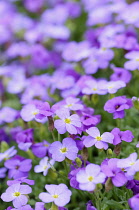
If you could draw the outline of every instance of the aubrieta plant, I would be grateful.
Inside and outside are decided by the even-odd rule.
[[[139,210],[139,38],[139,0],[133,0],[12,0],[0,0],[0,193],[0,210]]]

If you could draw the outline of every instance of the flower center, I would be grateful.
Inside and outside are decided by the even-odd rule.
[[[120,106],[121,105],[116,105],[115,107],[116,111]]]
[[[139,58],[137,58],[136,61],[139,61]]]
[[[95,179],[91,176],[89,176],[88,179],[90,182],[94,180]]]
[[[15,169],[19,169],[19,168],[18,164],[16,167],[15,165]]]
[[[97,88],[92,88],[92,90],[97,91]]]
[[[45,170],[49,167],[47,165],[42,168]]]
[[[68,118],[67,117],[64,121],[66,122],[64,123],[70,124],[71,122],[72,121]]]
[[[38,111],[35,111],[31,114],[36,115],[38,114]]]
[[[73,104],[68,104],[67,107],[71,107],[72,105]]]
[[[101,141],[102,139],[102,137],[97,136],[96,139],[97,141]]]
[[[69,150],[65,147],[61,149],[60,150],[61,153],[65,153]]]
[[[19,192],[15,192],[13,195],[17,197],[18,197],[22,194]]]
[[[56,198],[60,197],[56,194],[51,196],[54,198]]]
[[[130,163],[131,166],[135,164],[133,161],[132,163]]]
[[[50,146],[48,144],[44,144],[45,148],[46,147]]]

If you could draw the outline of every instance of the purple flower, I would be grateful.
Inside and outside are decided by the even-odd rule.
[[[108,93],[113,94],[115,93],[120,89],[126,86],[126,83],[123,81],[119,81],[121,80],[117,81],[110,81],[105,84],[104,87],[105,88],[107,89]]]
[[[36,202],[35,206],[35,210],[46,210],[44,207],[45,204],[42,202]]]
[[[4,162],[5,167],[9,169],[9,173],[8,174],[9,178],[13,178],[15,179],[28,176],[28,172],[29,172],[32,166],[31,164],[32,160],[28,159],[25,159],[19,156],[15,156],[15,157],[8,160]]]
[[[139,172],[139,160],[137,160],[137,153],[133,153],[131,154],[130,154],[128,158],[122,159],[120,159],[117,163],[117,167],[122,169],[126,172],[126,176],[130,179],[130,177],[134,176],[134,175],[138,170]]]
[[[139,194],[138,194],[134,196],[128,200],[129,205],[132,209],[133,210],[138,210],[139,208]]]
[[[13,146],[7,150],[3,153],[0,153],[0,162],[5,159],[9,159],[9,158],[14,156],[17,152],[17,149],[16,151],[14,146]]]
[[[89,48],[89,43],[85,41],[78,43],[77,43],[73,41],[73,42],[68,43],[63,51],[63,55],[62,53],[63,58],[67,61],[75,61],[77,62],[83,59],[88,57],[90,55],[91,51],[90,46]]]
[[[123,171],[119,168],[117,166],[118,159],[114,158],[113,158],[109,160],[108,159],[104,160],[101,165],[101,168],[103,172],[107,177],[111,177],[111,178],[113,185],[117,186],[115,187],[120,187],[124,185],[127,181],[127,179]]]
[[[18,147],[22,150],[27,151],[31,146],[33,142],[33,131],[35,130],[31,129],[26,129],[28,130],[24,130],[17,133],[15,139],[18,144]]]
[[[7,169],[3,167],[1,168],[0,169],[0,178],[5,178],[6,174],[5,174],[7,170]]]
[[[84,139],[83,143],[86,147],[90,147],[94,145],[99,149],[105,148],[104,149],[106,150],[108,147],[108,143],[112,143],[113,141],[114,135],[109,132],[104,132],[101,136],[100,133],[97,127],[92,127],[87,130],[85,131],[90,135],[88,136]]]
[[[101,183],[103,183],[104,182],[106,177],[104,173],[101,172],[101,169],[99,165],[93,164],[88,164],[84,169],[80,169],[80,170],[76,175],[76,179],[79,183],[79,188],[82,190],[91,191],[95,190],[96,184]]]
[[[134,137],[131,131],[129,130],[124,131],[120,131],[120,129],[119,128],[115,128],[110,132],[114,135],[113,144],[116,145],[122,142],[122,141],[131,142],[132,141]]]
[[[112,81],[116,81],[120,80],[126,82],[124,83],[129,83],[132,77],[132,75],[128,70],[121,68],[113,66],[111,66],[114,72],[110,77],[110,78]]]
[[[20,208],[22,206],[27,204],[28,200],[27,196],[26,195],[32,192],[31,186],[30,188],[28,185],[21,185],[18,183],[16,184],[14,184],[7,188],[6,192],[1,195],[1,199],[6,202],[11,202],[11,201],[13,202],[13,206],[16,208]]]
[[[46,176],[48,172],[49,168],[51,168],[54,164],[55,162],[52,158],[49,162],[48,157],[44,157],[40,162],[38,166],[37,164],[34,168],[34,171],[37,173],[43,172],[43,175]]]
[[[48,151],[50,144],[50,143],[44,140],[43,142],[33,144],[31,148],[34,155],[40,158],[41,158],[45,157]]]
[[[49,151],[52,155],[52,158],[57,161],[60,162],[62,162],[66,157],[71,160],[75,160],[76,156],[77,158],[78,149],[75,142],[72,138],[64,138],[62,142],[62,143],[58,141],[52,143],[50,147],[49,146]]]
[[[86,206],[86,210],[97,210],[93,205],[91,200],[87,202]]]
[[[129,180],[126,185],[127,190],[128,189],[131,189],[132,190],[134,195],[138,194],[139,192],[139,180]]]
[[[130,59],[130,61],[126,61],[124,65],[124,68],[132,71],[137,69],[138,71],[139,69],[139,52],[137,51],[132,51],[128,53],[125,55],[125,58]]]
[[[87,85],[83,88],[82,92],[83,94],[92,95],[92,94],[105,95],[107,93],[107,89],[105,87],[104,89],[106,82],[107,81],[101,80],[103,81],[88,80],[88,82],[87,80],[85,84]]]
[[[23,177],[13,180],[9,180],[7,181],[7,185],[10,186],[14,184],[21,183],[19,184],[24,183],[25,183],[29,185],[34,185],[35,183],[35,181],[34,180],[30,180],[26,178],[28,177]]]
[[[18,208],[13,208],[10,210],[34,210],[33,207],[32,209],[30,205],[25,205],[23,206],[22,206]]]
[[[104,110],[110,113],[113,113],[113,117],[114,119],[119,118],[124,118],[125,115],[124,110],[125,109],[130,109],[133,105],[132,101],[131,99],[127,99],[126,96],[120,96],[113,98],[107,101],[104,106]]]
[[[34,119],[38,121],[38,120],[42,120],[42,119],[52,115],[53,114],[50,109],[50,104],[49,106],[48,102],[40,102],[42,101],[35,102],[34,100],[34,103],[28,104],[23,107],[20,113],[21,116],[23,120],[27,122],[32,120]]]
[[[39,198],[45,203],[47,203],[54,202],[56,206],[62,207],[66,205],[68,202],[69,204],[71,194],[72,194],[71,192],[65,184],[62,183],[58,185],[52,185],[54,184],[49,185],[45,185],[45,187],[48,192],[49,193],[45,193],[45,192],[40,193]]]
[[[60,134],[64,134],[67,130],[70,134],[77,134],[77,128],[80,128],[81,126],[81,122],[79,116],[76,114],[74,114],[70,116],[70,112],[66,109],[60,109],[62,110],[57,110],[56,113],[60,119],[56,120],[55,119],[54,125],[56,129],[57,129]]]
[[[72,97],[69,97],[65,99],[65,102],[64,107],[70,110],[76,111],[77,110],[82,110],[83,109],[83,105],[79,102],[80,100],[80,99]]]
[[[8,107],[3,107],[0,111],[0,124],[5,123],[11,123],[12,122],[16,119],[18,115],[18,111],[15,110],[15,109]]]

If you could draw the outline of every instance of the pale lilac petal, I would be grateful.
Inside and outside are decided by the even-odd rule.
[[[6,192],[1,195],[1,199],[5,202],[10,202],[14,200],[16,198],[12,195],[14,193],[11,193],[11,194]]]
[[[20,165],[20,171],[25,172],[31,171],[30,170],[32,166],[31,164],[32,160],[28,159],[24,160],[23,160]]]
[[[34,167],[34,171],[35,173],[39,173],[44,171],[43,166],[37,165]]]
[[[30,186],[26,185],[21,185],[20,188],[20,193],[23,194],[30,194],[32,192],[32,188]]]
[[[92,191],[95,189],[95,184],[91,182],[87,182],[89,183],[81,184],[83,183],[79,184],[79,187],[81,190]]]
[[[112,178],[112,182],[116,187],[120,187],[124,185],[127,181],[127,179],[124,174],[125,173],[118,173],[115,175],[116,176]]]
[[[43,192],[39,194],[39,199],[43,201],[45,203],[49,203],[54,201],[54,198],[52,197],[53,196],[48,193]]]
[[[106,177],[104,173],[100,172],[95,178],[93,181],[95,184],[102,183],[104,182]]]
[[[84,169],[81,169],[76,175],[76,180],[80,183],[88,183],[88,178]]]
[[[57,111],[56,112],[57,116],[62,119],[64,120],[65,119],[69,117],[70,115],[70,113],[68,109],[62,108],[64,109],[61,109]]]
[[[98,173],[99,175],[100,171],[100,166],[95,164],[90,164],[88,165],[87,165],[85,170],[88,175],[91,176],[97,176]]]
[[[109,132],[106,132],[101,135],[102,139],[102,141],[109,143],[113,143],[114,135],[113,134]]]
[[[87,130],[86,131],[89,135],[95,138],[101,135],[100,134],[100,133],[97,127],[92,127]]]
[[[90,136],[88,136],[84,139],[83,144],[86,146],[84,147],[89,147],[93,146],[96,142],[97,140],[94,138]]]
[[[71,191],[69,190],[65,190],[65,193],[60,194],[60,196],[58,198],[54,199],[54,203],[58,206],[62,207],[66,205],[66,204],[70,202]]]
[[[13,201],[13,206],[16,208],[20,208],[22,206],[27,204],[28,200],[28,198],[24,195],[20,195],[20,196],[15,198]]]
[[[66,125],[64,121],[59,119],[54,121],[54,126],[58,131],[60,134],[64,134],[66,131]]]
[[[66,127],[67,131],[71,134],[77,134],[77,130],[73,125],[66,123]]]

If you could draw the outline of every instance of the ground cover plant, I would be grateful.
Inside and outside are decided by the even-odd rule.
[[[113,0],[7,0],[0,0],[0,7],[0,190],[1,194],[0,205],[0,210],[123,210],[139,210],[139,79],[139,1]]]

